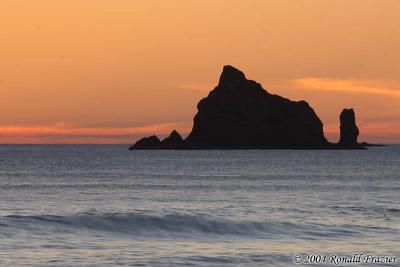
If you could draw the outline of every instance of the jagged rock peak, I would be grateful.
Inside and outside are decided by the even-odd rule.
[[[164,146],[170,146],[179,145],[183,143],[183,140],[180,134],[175,130],[173,130],[168,137],[164,139],[161,143]]]
[[[223,67],[223,70],[221,74],[219,82],[219,86],[223,86],[240,84],[246,81],[248,81],[247,80],[244,73],[241,71],[232,66],[228,65],[227,65]]]
[[[354,109],[350,108],[351,109],[343,109],[343,110],[340,115],[340,139],[339,144],[345,146],[357,146],[358,144],[357,139],[359,134],[359,130],[356,124],[355,114]]]
[[[174,129],[170,134],[169,137],[177,140],[183,140],[180,134]]]

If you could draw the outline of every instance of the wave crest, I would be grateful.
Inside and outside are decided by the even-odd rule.
[[[137,213],[108,213],[106,214],[80,214],[68,216],[43,215],[31,216],[10,215],[0,219],[0,229],[9,228],[11,227],[15,229],[38,232],[38,231],[49,232],[53,231],[58,232],[91,231],[96,231],[118,233],[133,236],[143,237],[152,236],[162,237],[175,236],[235,236],[267,238],[280,238],[288,234],[300,237],[305,235],[318,237],[322,236],[358,234],[358,231],[345,230],[340,227],[329,227],[320,225],[298,224],[286,222],[250,221],[243,221],[231,220],[205,215],[176,214],[158,215],[153,215]]]

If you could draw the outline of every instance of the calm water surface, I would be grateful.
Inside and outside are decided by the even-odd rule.
[[[28,146],[2,145],[0,149],[0,266],[241,266],[292,266],[294,254],[351,255],[355,253],[400,256],[400,146],[378,147],[363,151],[279,151],[127,151],[127,146],[63,145]],[[312,266],[329,266],[325,264],[316,264]]]

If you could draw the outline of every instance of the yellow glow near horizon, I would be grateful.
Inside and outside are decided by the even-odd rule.
[[[253,0],[162,1],[100,0],[70,1],[66,0],[1,0],[0,6],[0,143],[131,143],[140,136],[138,130],[145,126],[148,131],[144,134],[166,134],[165,125],[175,126],[185,132],[189,131],[197,102],[215,87],[223,65],[231,64],[243,70],[248,78],[260,81],[267,90],[296,100],[305,99],[313,106],[325,124],[331,140],[337,139],[335,128],[341,108],[355,107],[363,140],[378,142],[400,142],[400,112],[399,108],[400,80],[400,15],[400,0],[377,1],[373,0]],[[57,122],[64,122],[69,126],[61,130]]]

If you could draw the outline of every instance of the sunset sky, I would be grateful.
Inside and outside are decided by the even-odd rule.
[[[190,131],[197,102],[216,86],[223,65],[230,64],[244,71],[249,79],[258,80],[269,92],[297,100],[304,99],[310,103],[324,123],[325,134],[332,141],[338,141],[339,114],[342,108],[354,107],[361,133],[360,141],[391,143],[400,143],[400,0],[224,0],[78,0],[0,0],[0,143],[132,143],[140,137],[152,134],[163,136],[175,127],[185,135]]]

